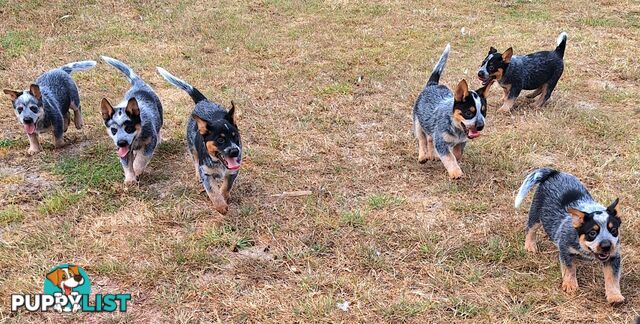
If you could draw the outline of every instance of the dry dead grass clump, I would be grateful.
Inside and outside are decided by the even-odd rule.
[[[138,188],[125,192],[120,185],[122,175],[97,109],[100,98],[118,99],[128,86],[120,75],[104,65],[74,76],[81,90],[86,128],[65,134],[70,146],[53,151],[50,136],[44,136],[45,152],[32,159],[25,154],[27,143],[4,99],[0,117],[0,319],[27,322],[65,320],[155,322],[217,321],[222,322],[564,322],[569,321],[630,322],[640,309],[639,211],[640,143],[637,104],[639,14],[633,2],[531,1],[414,3],[382,1],[372,2],[182,2],[86,3],[0,0],[0,79],[3,87],[24,87],[43,71],[77,59],[95,59],[104,53],[123,60],[156,89],[165,106],[164,141]],[[442,82],[451,85],[465,77],[476,88],[475,69],[491,45],[501,50],[512,45],[517,54],[552,48],[559,31],[568,31],[566,70],[547,108],[534,109],[524,97],[510,116],[496,114],[501,91],[494,89],[489,100],[489,123],[483,136],[470,144],[461,166],[467,177],[451,183],[440,163],[417,164],[416,143],[410,131],[412,106],[444,44],[451,42],[453,48]],[[622,291],[628,301],[618,308],[605,305],[603,277],[598,265],[585,263],[578,266],[580,290],[576,297],[562,294],[557,253],[550,241],[542,240],[538,256],[523,252],[525,211],[512,210],[513,195],[527,171],[547,164],[579,176],[599,201],[620,197],[623,214],[623,262]],[[227,217],[215,214],[194,175],[184,150],[185,123],[193,105],[186,94],[167,85],[154,71],[160,65],[196,86],[211,99],[226,105],[236,100],[246,157]],[[62,318],[56,314],[9,313],[8,295],[18,292],[41,292],[44,272],[58,263],[82,264],[92,278],[94,292],[132,292],[133,299],[127,314],[81,314]],[[283,191],[310,190],[311,196],[281,197]],[[345,312],[336,306],[350,304]]]

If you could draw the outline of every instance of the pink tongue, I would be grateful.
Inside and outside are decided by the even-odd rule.
[[[33,124],[24,124],[24,129],[27,134],[32,134],[34,133],[36,128],[35,124],[31,123]]]
[[[64,286],[64,291],[66,296],[67,295],[71,294],[72,288],[70,287]]]
[[[472,130],[469,130],[468,135],[468,137],[473,139],[474,138],[479,137],[481,135],[480,132]]]
[[[238,163],[236,158],[226,157],[225,156],[225,160],[229,169],[234,170],[240,168],[240,164]]]
[[[129,151],[129,147],[127,146],[125,147],[119,147],[117,151],[119,157],[123,158],[127,155]]]

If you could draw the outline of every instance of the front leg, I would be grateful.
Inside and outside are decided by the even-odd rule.
[[[498,111],[504,113],[510,112],[513,107],[515,103],[516,98],[518,97],[522,89],[520,85],[516,84],[513,84],[509,87],[509,91],[504,102],[502,106]]]
[[[133,151],[128,154],[124,158],[120,158],[120,162],[123,169],[125,178],[124,182],[125,186],[135,185],[137,182],[133,166],[134,159],[133,155]]]
[[[29,155],[33,155],[42,151],[42,147],[39,142],[39,138],[38,133],[33,132],[35,133],[31,134],[28,134],[28,137],[30,145],[28,152]]]
[[[157,137],[152,137],[150,141],[145,145],[143,150],[136,151],[135,158],[133,166],[135,176],[137,177],[141,175],[146,168],[150,161],[157,145]]]
[[[237,176],[237,172],[232,174],[226,174],[220,188],[220,192],[223,197],[227,203],[229,203],[228,202],[230,198],[230,192],[232,188],[234,182]]]
[[[620,281],[621,263],[621,259],[618,253],[605,263],[603,265],[603,270],[605,282],[605,290],[607,302],[611,304],[618,304],[624,302],[625,299],[622,295],[620,289]]]
[[[460,161],[464,152],[464,149],[466,145],[466,143],[460,143],[456,145],[453,148],[452,152],[458,161]]]
[[[574,294],[578,289],[578,285],[576,273],[576,269],[574,257],[568,251],[564,251],[560,250],[560,265],[562,277],[562,290],[569,294]]]
[[[458,164],[457,160],[451,149],[449,144],[440,137],[433,137],[435,149],[440,159],[447,170],[448,174],[451,179],[458,179],[462,177],[463,173],[461,169]]]
[[[199,171],[201,180],[209,198],[212,202],[215,208],[218,212],[222,214],[226,214],[228,210],[228,205],[225,198],[222,194],[222,188],[218,188],[217,184],[213,176],[205,173],[205,168],[202,166],[200,166]]]
[[[65,145],[64,144],[64,137],[63,137],[65,130],[65,126],[64,117],[56,121],[54,121],[54,128],[53,130],[55,143],[54,141],[55,148],[60,148]]]

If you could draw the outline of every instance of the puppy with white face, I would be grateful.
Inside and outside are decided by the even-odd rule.
[[[104,97],[101,103],[101,112],[107,132],[115,145],[117,154],[124,171],[125,185],[137,184],[138,178],[150,161],[155,150],[160,141],[160,131],[163,123],[161,102],[151,87],[147,84],[124,63],[115,59],[103,56],[103,60],[123,73],[131,84],[131,88],[126,92],[122,101],[114,106]]]
[[[80,130],[83,126],[83,120],[81,112],[79,95],[77,86],[70,76],[72,72],[89,70],[96,65],[96,61],[81,61],[68,64],[58,68],[48,71],[37,78],[35,83],[30,85],[29,89],[23,91],[4,89],[4,93],[11,99],[12,105],[18,121],[21,123],[30,143],[28,154],[34,154],[43,150],[39,140],[39,134],[49,129],[53,131],[56,148],[62,147],[64,143],[63,135],[67,130],[70,123],[70,109],[74,112],[73,116],[75,127]]]
[[[56,287],[60,288],[65,295],[70,295],[73,289],[84,284],[84,277],[80,274],[78,266],[69,266],[66,268],[59,268],[47,274],[47,279],[51,281]]]
[[[621,258],[619,230],[621,223],[617,198],[609,206],[605,207],[594,200],[581,182],[573,175],[546,168],[542,168],[531,172],[525,179],[519,191],[515,201],[515,208],[519,207],[527,194],[535,185],[539,185],[533,199],[526,228],[525,249],[533,253],[537,252],[536,239],[536,232],[541,226],[558,248],[562,275],[562,289],[568,293],[574,293],[578,288],[575,260],[577,256],[587,259],[596,259],[601,262],[605,281],[605,294],[608,302],[614,304],[620,303],[624,301],[620,288]]]

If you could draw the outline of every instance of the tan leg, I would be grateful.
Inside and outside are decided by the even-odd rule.
[[[72,102],[70,106],[70,107],[74,112],[74,124],[77,130],[82,128],[84,124],[82,115],[80,110],[76,105],[76,104]]]
[[[39,137],[37,133],[33,133],[35,134],[28,135],[30,146],[28,150],[28,155],[33,155],[42,151],[42,147],[39,142]]]
[[[418,141],[418,162],[422,164],[426,162],[428,158],[428,149],[429,151],[428,145],[427,136],[417,120],[414,120],[414,133]]]
[[[70,123],[70,112],[66,112],[68,113],[63,116],[64,123],[64,127],[63,128],[64,132],[66,132]]]
[[[54,144],[55,148],[60,148],[64,146],[64,138],[62,137],[58,138],[54,138]]]
[[[501,99],[501,101],[505,101],[507,99],[508,93],[510,89],[510,87],[503,87],[503,91],[504,93]]]
[[[561,262],[562,284],[562,290],[569,294],[574,294],[578,289],[578,284],[576,274],[576,267],[574,262],[571,266],[567,266]]]
[[[611,264],[606,264],[603,266],[603,270],[605,282],[605,290],[607,302],[613,304],[617,304],[622,303],[625,299],[622,295],[620,289],[620,275],[615,273]]]
[[[458,144],[456,145],[455,145],[452,151],[457,161],[460,161],[462,157],[463,152],[462,148],[462,144]]]
[[[225,176],[221,186],[220,188],[220,192],[223,197],[228,204],[229,198],[230,200],[231,182],[231,177],[229,176]]]
[[[456,158],[453,153],[449,152],[449,153],[443,156],[439,156],[443,164],[447,170],[448,174],[451,179],[458,179],[462,177],[463,173],[457,162]]]
[[[528,98],[534,98],[542,93],[542,87],[541,87],[537,89],[533,92],[525,96]]]
[[[438,160],[438,157],[436,153],[435,152],[435,148],[432,136],[427,135],[427,159],[430,160],[434,161]]]
[[[211,187],[211,191],[206,192],[212,202],[214,207],[219,213],[224,214],[228,213],[228,205],[225,198],[222,193],[223,190],[222,185],[219,189],[213,178],[214,177],[209,177],[209,183]],[[223,185],[224,187],[224,182]]]
[[[161,130],[159,130],[157,135],[157,139],[156,148],[162,141],[162,137]]]
[[[540,90],[542,93],[543,94],[539,96],[536,101],[535,104],[536,107],[539,108],[543,106],[545,102],[546,92],[547,92],[548,84],[544,84],[540,89]]]
[[[525,239],[525,250],[532,253],[537,253],[538,251],[536,242],[537,238],[536,231],[541,227],[541,223],[537,223],[534,225],[527,231]]]
[[[515,98],[511,98],[513,99],[506,99],[503,104],[501,108],[498,109],[498,112],[505,113],[509,113],[511,110],[515,103]]]
[[[141,150],[135,152],[135,159],[133,165],[134,175],[137,177],[142,174],[145,169],[150,161],[151,160],[151,156],[145,156]]]

